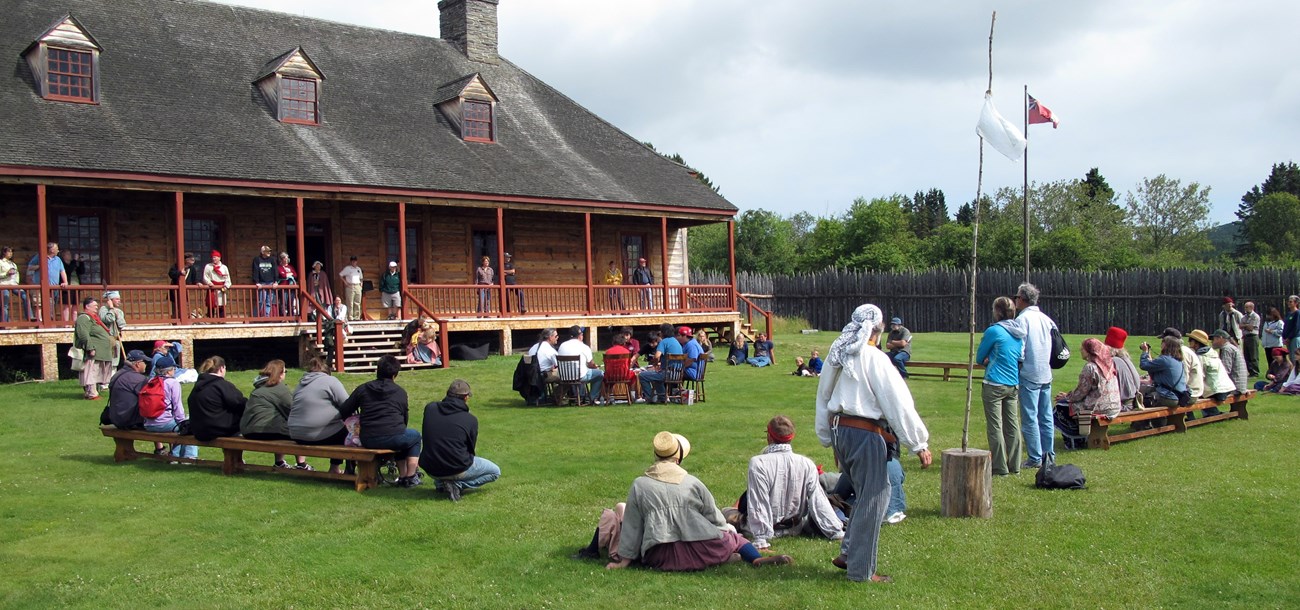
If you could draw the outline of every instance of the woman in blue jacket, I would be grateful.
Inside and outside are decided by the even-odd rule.
[[[1001,476],[1019,473],[1021,444],[1018,396],[1019,374],[1019,360],[1026,331],[1015,323],[1015,303],[1006,296],[996,298],[993,304],[994,323],[986,329],[977,351],[976,362],[985,366],[982,394],[986,423],[986,433],[992,458],[992,473]]]

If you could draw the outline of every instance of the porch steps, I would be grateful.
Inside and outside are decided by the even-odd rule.
[[[402,370],[438,368],[431,364],[406,364],[405,353],[398,347],[406,321],[358,321],[349,323],[352,332],[344,342],[343,350],[345,371],[349,373],[375,372],[379,358],[385,355],[394,355],[402,364]],[[318,349],[323,350],[323,346],[318,345]]]

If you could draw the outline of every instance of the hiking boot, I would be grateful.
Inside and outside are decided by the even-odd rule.
[[[461,490],[458,484],[452,480],[443,480],[440,485],[442,491],[448,494],[450,500],[454,502],[460,501],[461,497]]]
[[[771,565],[788,565],[793,564],[793,560],[791,556],[787,555],[776,555],[772,556],[761,557],[753,562],[752,566],[759,567]]]
[[[401,477],[397,480],[396,485],[403,488],[412,488],[423,484],[418,475],[414,475],[410,477]]]

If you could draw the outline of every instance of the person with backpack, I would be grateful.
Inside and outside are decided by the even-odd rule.
[[[156,365],[157,376],[149,379],[141,390],[139,396],[139,411],[144,420],[144,428],[151,432],[180,432],[189,425],[181,426],[188,420],[182,404],[180,384],[174,377],[176,363],[169,355],[159,360]],[[193,445],[173,445],[170,453],[171,457],[198,458],[198,447]]]
[[[126,361],[109,382],[109,397],[108,404],[101,416],[101,424],[111,424],[122,430],[137,430],[144,428],[144,421],[138,406],[140,392],[147,380],[144,371],[149,362],[146,356],[141,350],[132,350],[127,354]],[[166,451],[166,445],[162,443],[155,443],[155,454],[160,455]]]
[[[1021,413],[1021,430],[1027,457],[1021,468],[1039,468],[1044,462],[1053,462],[1055,458],[1054,443],[1055,432],[1054,421],[1054,398],[1052,392],[1052,380],[1053,333],[1057,328],[1056,323],[1036,306],[1040,296],[1039,288],[1028,282],[1019,285],[1016,295],[1017,326],[1025,332],[1023,355],[1020,362],[1018,395]]]

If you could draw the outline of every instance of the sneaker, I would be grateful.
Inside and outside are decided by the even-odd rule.
[[[906,515],[901,511],[892,513],[885,518],[884,523],[891,524],[895,524],[899,523],[905,519]]]
[[[314,471],[315,469],[306,462],[302,462],[297,464],[293,466],[294,469],[306,471]]]
[[[279,460],[274,464],[274,468],[281,469],[291,469],[294,467],[283,460]]]
[[[460,501],[461,497],[461,490],[458,484],[452,480],[443,480],[440,485],[441,491],[447,493],[451,501],[456,502]]]
[[[1041,462],[1037,461],[1027,460],[1021,464],[1021,469],[1036,469],[1041,467]]]
[[[634,402],[636,404],[645,404],[647,403],[646,399],[638,397]]]
[[[414,477],[399,477],[395,484],[397,486],[403,488],[412,488],[420,484],[416,481]]]

